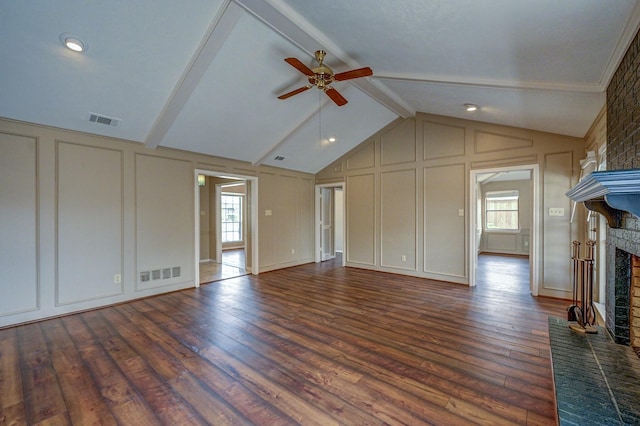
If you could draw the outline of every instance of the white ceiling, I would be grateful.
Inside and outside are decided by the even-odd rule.
[[[531,179],[531,170],[508,170],[510,171],[505,171],[486,173],[481,173],[477,175],[476,179],[478,183],[485,184],[493,182],[499,182],[527,180]]]
[[[417,111],[583,137],[604,103],[606,86],[640,24],[640,0],[449,0],[445,1],[409,0],[390,2],[382,0],[193,0],[182,2],[159,0],[88,2],[84,0],[24,0],[5,4],[0,15],[0,54],[2,58],[0,85],[0,117],[131,140],[152,148],[163,146],[315,173],[397,118],[413,116]],[[282,101],[275,97],[305,84],[304,76],[282,59],[295,56],[312,68],[314,51],[321,48],[328,51],[325,62],[337,72],[369,65],[374,76],[332,84],[350,103],[338,108],[320,90],[313,89]],[[60,41],[61,33],[80,37],[89,48],[80,54],[67,50]],[[120,120],[115,127],[88,122],[89,112]],[[481,109],[471,115],[463,110],[463,103],[479,104]]]

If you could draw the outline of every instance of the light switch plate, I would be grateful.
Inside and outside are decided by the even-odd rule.
[[[549,208],[549,216],[564,216],[564,208]]]

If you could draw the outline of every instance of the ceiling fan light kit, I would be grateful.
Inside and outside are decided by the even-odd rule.
[[[319,89],[322,90],[339,106],[345,105],[348,101],[335,89],[330,85],[335,81],[341,81],[374,75],[370,67],[365,67],[335,74],[331,68],[323,63],[326,53],[323,49],[315,52],[315,58],[318,63],[317,67],[311,69],[296,58],[286,58],[285,61],[302,73],[307,76],[309,84],[279,96],[278,99],[286,99],[303,92],[315,86]]]

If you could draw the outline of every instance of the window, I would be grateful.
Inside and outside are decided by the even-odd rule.
[[[518,215],[518,207],[519,193],[515,190],[510,191],[493,191],[485,193],[485,228],[488,230],[519,230]]]
[[[243,241],[242,211],[243,197],[242,195],[221,194],[221,240],[223,243],[228,242],[234,242]]]

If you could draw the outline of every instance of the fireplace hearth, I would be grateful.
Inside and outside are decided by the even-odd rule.
[[[553,375],[559,421],[559,425],[623,425],[640,424],[640,360],[630,347],[613,343],[605,331],[595,334],[577,333],[569,329],[567,320],[549,317],[549,333]]]

